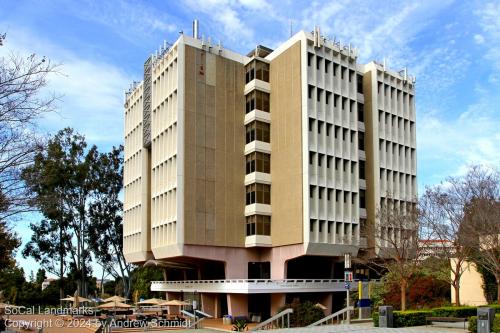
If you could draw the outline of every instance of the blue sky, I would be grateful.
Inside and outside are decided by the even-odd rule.
[[[219,0],[139,1],[114,0],[106,1],[71,1],[61,0],[45,1],[1,0],[0,32],[7,32],[6,46],[0,47],[0,56],[12,52],[41,54],[60,64],[61,74],[50,78],[50,89],[63,95],[56,114],[51,114],[40,120],[40,128],[49,134],[67,126],[73,127],[86,136],[89,144],[96,144],[103,150],[122,142],[124,92],[133,80],[141,80],[143,61],[165,40],[172,42],[176,40],[180,30],[190,34],[192,18],[199,18],[201,33],[215,41],[221,40],[223,46],[245,54],[258,43],[274,48],[289,37],[291,21],[293,31],[310,30],[317,24],[327,36],[351,43],[360,49],[360,63],[386,58],[389,67],[398,70],[405,66],[417,77],[417,105],[418,179],[420,191],[450,175],[462,174],[468,164],[479,162],[500,167],[500,3],[496,1],[312,1]],[[25,240],[29,238],[28,221],[23,221],[16,228]],[[18,260],[30,270],[37,264],[18,255]]]

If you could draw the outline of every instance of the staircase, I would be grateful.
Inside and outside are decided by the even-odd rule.
[[[256,326],[249,331],[269,330],[272,329],[285,328],[289,328],[290,326],[290,314],[293,313],[293,309],[289,308],[288,308],[266,320]]]
[[[353,306],[349,306],[334,313],[328,316],[309,325],[306,327],[311,327],[325,325],[332,325],[336,324],[345,323],[350,324],[351,313],[350,312],[354,311],[354,307]]]

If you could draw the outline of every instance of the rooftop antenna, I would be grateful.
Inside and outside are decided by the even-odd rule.
[[[193,38],[198,39],[199,33],[199,23],[198,19],[195,19],[193,22]]]
[[[293,35],[293,20],[290,19],[290,32],[289,30],[290,34],[290,39]]]
[[[385,73],[386,69],[386,59],[384,56],[383,61],[383,70]]]

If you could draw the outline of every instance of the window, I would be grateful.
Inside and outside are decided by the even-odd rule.
[[[366,179],[365,172],[365,161],[361,160],[359,162],[359,178],[362,179]]]
[[[267,82],[269,82],[269,64],[260,61],[256,61],[254,60],[245,67],[246,73],[246,83],[248,83],[254,79],[258,79]]]
[[[246,83],[248,83],[253,80],[254,80],[255,76],[255,70],[254,63],[256,62],[253,62],[249,64],[245,67],[246,73]]]
[[[330,104],[331,96],[332,96],[332,92],[326,91],[326,103],[327,105]]]
[[[313,152],[309,152],[309,163],[311,166],[314,162],[315,153]]]
[[[313,64],[312,63],[314,57],[314,54],[309,52],[308,53],[308,65],[309,67]]]
[[[326,135],[329,137],[331,134],[333,126],[334,125],[330,124],[327,123],[326,131]]]
[[[314,198],[315,189],[316,187],[312,185],[310,185],[309,191],[309,195],[311,199]]]
[[[322,58],[317,56],[316,59],[316,64],[317,70],[320,70],[321,66]]]
[[[321,134],[324,124],[324,122],[322,121],[318,121],[318,134]]]
[[[256,109],[266,112],[270,112],[269,95],[269,94],[264,92],[258,91],[253,91],[247,95],[246,96],[246,113],[248,113]]]
[[[246,125],[246,142],[247,144],[256,140],[269,143],[270,141],[270,125],[267,123],[259,122],[258,120]]]
[[[246,205],[255,204],[253,203],[270,204],[271,199],[270,196],[270,185],[264,184],[254,183],[256,184],[246,185]]]
[[[314,86],[310,85],[308,85],[308,98],[311,99],[314,91]]]
[[[271,229],[271,217],[264,215],[254,215],[246,217],[246,236],[257,235],[270,235]]]
[[[331,62],[330,60],[326,60],[325,58],[325,73],[328,73],[329,71],[329,69]]]
[[[365,141],[364,132],[358,132],[358,149],[362,151],[365,151]]]
[[[321,100],[322,95],[323,91],[323,89],[317,88],[317,102],[320,102]]]
[[[256,62],[256,79],[261,80],[267,82],[269,82],[269,64],[262,62]]]
[[[357,92],[361,94],[363,94],[363,76],[358,74],[357,77]]]
[[[333,164],[333,156],[327,156],[327,167],[328,169],[331,168],[332,162]]]
[[[360,103],[357,103],[358,111],[358,121],[360,122],[364,122],[364,104]]]
[[[309,131],[312,132],[314,128],[315,120],[313,118],[309,118],[308,127]]]
[[[337,63],[333,63],[333,75],[334,77],[337,76],[338,72],[339,65]]]
[[[360,193],[360,197],[359,202],[360,208],[366,208],[366,191],[362,189],[361,188],[359,195]]]
[[[247,155],[246,158],[246,174],[251,174],[249,173],[257,172],[270,173],[270,155],[265,153],[258,152],[254,152],[252,153]]]

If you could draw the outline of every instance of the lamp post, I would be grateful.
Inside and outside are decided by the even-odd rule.
[[[350,305],[350,283],[352,280],[352,276],[350,271],[351,267],[351,254],[349,253],[345,253],[344,256],[345,271],[344,273],[346,292],[347,317],[347,323],[350,324],[350,319],[351,314],[349,309]]]

